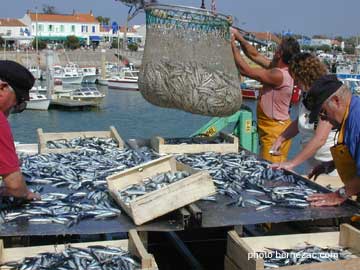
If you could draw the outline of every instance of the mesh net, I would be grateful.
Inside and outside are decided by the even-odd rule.
[[[139,78],[139,89],[146,100],[157,106],[180,109],[193,113],[212,116],[228,116],[239,110],[242,100],[237,70],[232,55],[230,43],[230,24],[226,16],[214,14],[206,10],[184,7],[156,5],[146,7],[146,17],[147,29],[145,50]]]

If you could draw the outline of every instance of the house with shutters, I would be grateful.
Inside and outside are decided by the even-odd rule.
[[[10,18],[0,18],[0,36],[1,36],[3,40],[5,40],[7,46],[14,44],[20,45],[25,43],[29,43],[32,40],[29,28],[22,22],[18,19]]]
[[[52,14],[36,13],[28,11],[21,20],[21,22],[28,26],[33,38],[37,37],[42,40],[52,43],[61,43],[66,40],[67,36],[74,35],[84,44],[89,45],[93,42],[101,42],[100,31],[100,24],[92,12],[86,13],[79,13],[74,11],[72,14]]]

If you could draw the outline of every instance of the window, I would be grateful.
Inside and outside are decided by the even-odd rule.
[[[53,32],[54,28],[53,25],[48,25],[48,32]]]
[[[44,25],[43,24],[39,24],[38,26],[38,30],[41,32],[42,31],[44,31]]]
[[[75,32],[75,25],[72,25],[71,28],[71,32]]]
[[[94,26],[92,26],[92,32],[95,33],[96,31],[96,27]]]
[[[85,27],[86,31],[84,32],[88,32],[88,26],[85,26],[86,28]]]
[[[85,26],[83,24],[81,27],[81,32],[85,32]]]
[[[60,31],[62,34],[65,30],[64,29],[64,25],[60,25]]]

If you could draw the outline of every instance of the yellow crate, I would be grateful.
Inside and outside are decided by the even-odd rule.
[[[48,133],[44,133],[42,128],[37,129],[38,139],[38,149],[40,154],[47,153],[65,153],[70,152],[78,150],[73,148],[51,149],[47,148],[46,143],[49,141],[51,141],[63,139],[70,140],[78,137],[85,138],[97,137],[102,138],[113,138],[117,142],[119,150],[124,148],[124,142],[117,131],[115,127],[110,126],[109,131],[90,131],[70,132]]]
[[[195,170],[188,166],[179,162],[172,156],[166,156],[161,158],[121,172],[108,177],[107,178],[108,187],[111,195],[125,212],[133,219],[136,225],[140,225],[184,206],[192,203],[204,197],[214,194],[216,190],[211,177],[208,172]],[[118,197],[118,191],[126,188],[131,185],[141,183],[145,178],[154,176],[157,174],[168,172],[169,171],[173,172],[178,171],[188,171],[191,175],[181,180],[171,184],[161,189],[151,192],[139,197],[132,201],[127,205]]]
[[[350,250],[354,255],[359,256],[360,252],[360,231],[347,224],[340,225],[340,232],[311,233],[307,234],[282,235],[258,237],[249,237],[245,238],[241,237],[234,231],[230,231],[228,235],[227,252],[225,260],[226,270],[264,270],[264,260],[261,258],[248,258],[248,255],[264,251],[268,248],[285,249],[292,248],[297,245],[305,242],[314,245],[322,247],[330,247],[341,246]],[[360,257],[347,260],[342,260],[331,262],[316,263],[281,267],[277,269],[284,270],[355,270],[360,269]]]

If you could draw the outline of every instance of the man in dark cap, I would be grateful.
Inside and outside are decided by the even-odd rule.
[[[327,194],[316,194],[308,198],[313,206],[331,206],[338,205],[344,202],[348,197],[360,194],[360,97],[352,95],[351,91],[337,79],[336,75],[325,75],[315,82],[308,93],[307,97],[304,101],[304,104],[311,112],[309,116],[310,123],[316,121],[318,117],[329,122],[334,126],[339,128],[338,142],[331,148],[334,164],[345,186],[335,192]]]
[[[16,153],[12,133],[7,118],[10,113],[21,113],[26,107],[26,101],[29,100],[29,91],[32,87],[34,83],[34,77],[24,66],[12,61],[0,61],[0,175],[3,181],[3,184],[0,190],[0,196],[11,196],[30,200],[40,198],[37,194],[30,192],[23,178],[19,165],[19,161]]]

